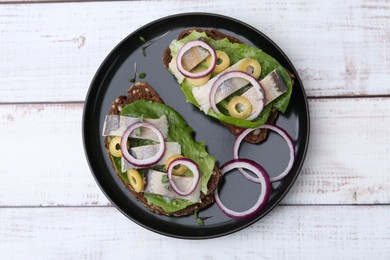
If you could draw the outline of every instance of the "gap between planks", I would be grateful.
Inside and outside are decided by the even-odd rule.
[[[361,99],[370,98],[390,98],[390,94],[376,95],[371,94],[365,95],[358,94],[354,95],[349,95],[331,96],[307,96],[308,99],[346,99],[357,98]]]

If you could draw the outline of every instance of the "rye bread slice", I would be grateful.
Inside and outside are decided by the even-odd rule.
[[[207,29],[194,28],[182,31],[177,38],[179,40],[184,38],[190,34],[194,30],[201,32],[205,32],[208,37],[218,40],[226,38],[232,43],[243,43],[239,39],[221,32],[215,29]],[[259,143],[267,138],[269,130],[267,129],[259,129],[261,130],[256,130],[247,135],[244,140],[250,143]],[[163,64],[167,69],[172,58],[171,52],[168,46],[164,51],[162,58]],[[228,123],[220,122],[228,128],[231,133],[237,136],[240,133],[245,129]],[[276,109],[272,109],[266,123],[268,124],[272,124],[275,122],[278,115],[278,111]]]
[[[205,194],[201,193],[201,203],[197,203],[187,207],[187,208],[174,212],[165,212],[161,207],[153,205],[149,205],[147,201],[142,192],[138,193],[133,190],[130,185],[125,182],[120,176],[117,170],[113,161],[112,162],[112,166],[116,171],[118,176],[126,187],[135,198],[139,201],[146,207],[155,213],[170,216],[182,216],[191,214],[194,212],[209,206],[214,202],[214,198],[213,193],[218,184],[221,174],[219,167],[215,166],[213,174],[210,179],[208,183],[208,189],[209,193]],[[151,101],[157,102],[164,103],[157,93],[148,83],[144,82],[137,82],[129,87],[128,96],[120,96],[116,98],[111,107],[108,114],[111,115],[118,115],[122,109],[125,105],[141,99]],[[109,151],[109,137],[105,137],[105,145],[106,151],[110,159],[111,159]]]

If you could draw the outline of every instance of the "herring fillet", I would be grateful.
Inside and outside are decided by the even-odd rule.
[[[265,76],[260,82],[260,84],[265,95],[265,105],[267,105],[273,101],[288,90],[279,74],[274,70]],[[204,85],[197,87],[193,87],[192,92],[199,105],[201,110],[206,114],[207,114],[211,106],[210,104],[209,97],[212,87],[214,83],[219,77],[223,73],[227,72],[232,71],[240,67],[241,63],[246,59],[242,59],[235,64],[213,78]],[[248,81],[240,78],[232,78],[222,83],[215,95],[215,100],[216,104],[217,104],[227,97],[239,90],[248,85]],[[251,93],[257,96],[256,91],[255,93],[253,88],[247,95]],[[252,106],[256,107],[258,104],[251,102]],[[252,96],[251,98],[252,102],[254,99]],[[252,111],[256,111],[256,109],[252,109]]]
[[[209,51],[199,46],[194,46],[184,53],[182,57],[182,62],[181,62],[183,67],[186,71],[190,71],[193,69],[210,55]]]
[[[145,193],[161,195],[170,198],[187,200],[191,202],[199,202],[200,198],[200,180],[195,189],[190,195],[186,196],[181,196],[175,193],[175,192],[168,188],[169,183],[163,183],[162,178],[167,175],[166,173],[154,170],[149,170],[146,174],[147,183],[144,189]],[[177,176],[173,175],[173,180],[178,188],[179,189],[184,191],[189,189],[192,185],[193,177],[189,177]]]
[[[103,127],[103,131],[102,136],[122,136],[128,127],[133,124],[141,121],[139,118],[126,116],[114,115],[107,115]],[[157,119],[144,119],[143,121],[151,124],[155,126],[162,134],[165,140],[168,135],[169,127],[166,115],[164,115]],[[141,127],[140,129],[140,133],[137,134],[135,131],[130,135],[131,138],[140,139],[144,139],[158,141],[156,134],[151,130],[147,128]]]
[[[201,110],[206,114],[207,114],[211,106],[210,104],[209,97],[211,89],[214,83],[223,73],[238,70],[244,61],[249,58],[244,58],[225,70],[214,77],[210,80],[204,85],[192,88],[192,92],[199,105]],[[234,82],[239,84],[229,84],[228,89],[224,90],[217,91],[215,98],[216,103],[222,102],[222,100],[236,91],[244,87],[248,84],[248,81],[242,79]]]
[[[252,108],[252,110],[248,117],[252,116],[256,111],[259,105],[261,100],[255,89],[255,87],[252,87],[250,88],[241,95],[246,98],[249,101]]]
[[[129,153],[134,157],[137,159],[146,159],[151,157],[158,152],[159,146],[159,144],[156,144],[152,145],[147,145],[130,148],[130,149]],[[181,154],[181,146],[179,143],[175,142],[165,142],[165,151],[162,157],[154,166],[164,165],[166,161],[171,155],[176,154]],[[122,172],[126,172],[128,170],[133,168],[137,169],[144,168],[142,167],[137,167],[133,165],[126,160],[122,157],[121,158],[121,168]]]
[[[278,73],[274,70],[265,76],[260,82],[261,85],[265,93],[266,100],[265,105],[267,105],[274,100],[284,93],[287,92],[287,88],[284,83],[283,80]]]

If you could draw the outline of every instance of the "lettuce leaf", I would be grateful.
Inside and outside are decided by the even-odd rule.
[[[196,203],[185,200],[179,199],[169,199],[162,197],[164,196],[153,194],[146,194],[145,192],[144,196],[147,200],[148,205],[155,205],[160,207],[164,209],[165,212],[174,212],[185,208]],[[121,158],[119,157],[114,157],[110,156],[114,162],[117,171],[126,184],[130,184],[126,173],[121,171]],[[141,175],[142,175],[146,173],[146,171],[140,170],[139,171]]]
[[[171,199],[160,195],[150,194],[144,194],[145,198],[146,198],[149,205],[155,205],[160,207],[164,209],[164,211],[169,213],[171,212],[175,212],[179,210],[183,209],[195,203],[186,200],[178,199]]]
[[[169,47],[173,56],[176,56],[180,48],[186,43],[193,40],[202,39],[211,45],[214,49],[221,50],[227,53],[232,64],[233,64],[244,58],[251,58],[257,60],[261,64],[262,70],[260,77],[260,79],[264,78],[267,74],[276,69],[279,74],[282,78],[288,90],[282,95],[268,105],[257,118],[251,121],[235,118],[221,114],[216,114],[210,108],[208,115],[213,117],[221,121],[239,126],[241,127],[250,128],[258,127],[266,122],[272,108],[274,108],[283,113],[285,112],[289,103],[292,91],[292,80],[288,72],[275,59],[259,49],[245,44],[231,43],[228,39],[216,40],[209,37],[203,32],[198,32],[194,30],[186,37],[180,40],[173,40]],[[181,84],[181,88],[186,97],[186,101],[193,104],[199,108],[199,105],[192,93],[193,86],[185,79]]]
[[[201,191],[206,194],[207,192],[207,184],[213,172],[215,162],[215,158],[208,154],[203,143],[195,141],[193,137],[193,131],[191,127],[189,127],[184,119],[180,114],[170,107],[164,104],[156,102],[141,100],[139,100],[132,103],[125,105],[121,111],[121,115],[128,116],[148,118],[158,118],[163,115],[166,115],[169,123],[169,130],[167,140],[177,142],[181,145],[182,155],[193,160],[197,163],[202,173],[201,180]],[[169,201],[163,198],[163,196],[151,194],[144,194],[148,202],[148,203],[159,206],[167,212],[174,212],[185,208],[190,205],[196,204],[185,200],[177,199],[172,199]],[[114,158],[114,162],[120,175],[126,183],[129,183],[126,174],[120,171],[120,159]]]

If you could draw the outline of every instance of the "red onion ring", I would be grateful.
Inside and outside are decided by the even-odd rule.
[[[160,143],[159,142],[160,147],[159,151],[154,155],[152,157],[145,159],[137,159],[132,156],[129,152],[128,149],[121,149],[123,158],[125,159],[131,164],[138,167],[147,167],[156,164],[162,157],[165,151],[165,145],[164,138],[162,134],[156,127],[151,124],[142,122],[138,122],[133,124],[129,126],[123,134],[122,136],[121,143],[121,147],[127,147],[127,141],[131,133],[136,129],[141,127],[145,127],[151,129],[157,136]]]
[[[177,158],[173,160],[172,160],[168,166],[167,172],[168,180],[173,191],[179,195],[184,196],[190,195],[196,188],[198,183],[200,179],[200,171],[197,164],[192,160],[187,158]],[[175,166],[181,164],[182,164],[188,167],[188,169],[192,171],[194,180],[193,181],[191,187],[188,191],[182,191],[178,188],[174,182],[172,173]]]
[[[177,67],[181,74],[182,74],[186,77],[194,79],[201,78],[211,74],[215,67],[217,62],[217,56],[215,51],[210,45],[203,41],[199,40],[196,40],[188,42],[182,46],[177,55],[176,61]],[[197,73],[192,73],[184,69],[182,63],[182,59],[184,54],[193,47],[197,47],[195,46],[199,46],[209,51],[211,56],[212,56],[212,62],[208,69],[204,71]]]
[[[237,212],[230,209],[225,206],[220,199],[217,186],[214,194],[216,203],[225,214],[230,217],[237,219],[243,219],[251,217],[255,215],[265,206],[269,199],[271,191],[271,184],[267,173],[260,165],[253,161],[246,159],[234,159],[224,164],[221,168],[222,175],[236,168],[244,168],[249,170],[256,174],[258,182],[261,186],[261,192],[257,201],[254,206],[247,210],[242,212]]]
[[[290,154],[290,159],[287,166],[284,171],[275,177],[270,178],[270,182],[275,182],[280,180],[284,178],[290,171],[294,163],[295,159],[295,147],[291,138],[286,131],[279,127],[275,125],[266,124],[256,128],[252,129],[250,128],[246,129],[237,136],[233,148],[233,159],[239,159],[238,152],[239,148],[242,141],[249,133],[255,130],[264,129],[264,128],[269,129],[277,133],[286,141],[289,148]],[[259,182],[260,180],[258,178],[254,177],[246,172],[242,169],[238,170],[248,179],[254,182]]]
[[[260,114],[264,107],[264,103],[265,97],[264,92],[259,81],[251,75],[245,72],[239,71],[229,71],[231,72],[226,72],[221,75],[214,83],[210,91],[209,101],[212,109],[215,113],[220,114],[220,111],[218,110],[217,105],[215,101],[215,96],[217,92],[219,86],[225,81],[231,78],[238,77],[238,78],[242,78],[249,81],[253,86],[259,97],[262,102],[254,113],[245,120],[251,120],[255,119],[259,114]]]

